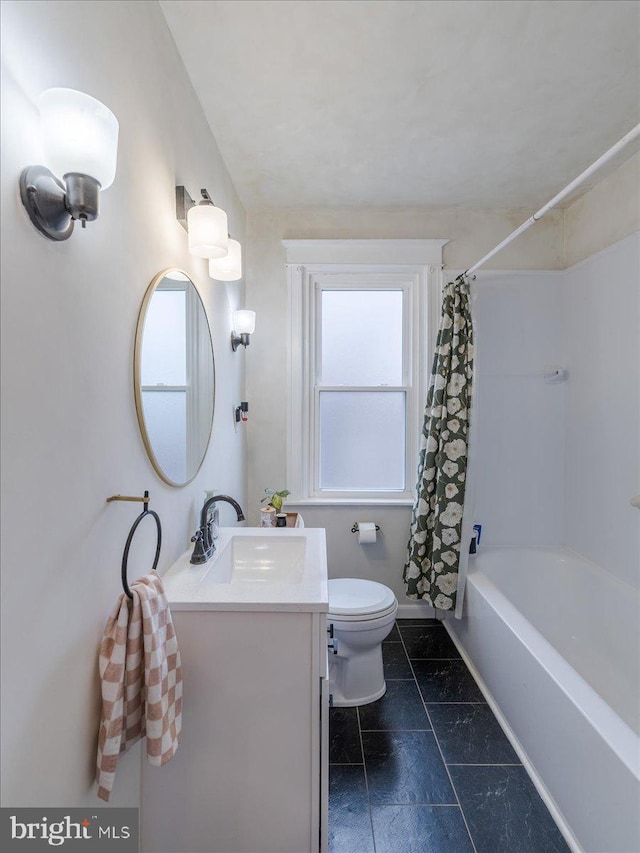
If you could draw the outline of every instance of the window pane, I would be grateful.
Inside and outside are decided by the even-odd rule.
[[[403,363],[402,332],[403,294],[402,290],[346,290],[332,291],[322,291],[321,300],[322,323],[321,360],[321,382],[325,385],[403,385]]]
[[[342,392],[320,392],[320,489],[352,491],[405,490],[405,392],[358,392],[346,391]]]
[[[156,290],[151,299],[146,313],[143,342],[141,368],[142,385],[186,385],[186,294],[184,290],[180,291]]]
[[[182,483],[187,479],[186,472],[186,391],[158,391],[142,391],[143,408],[146,430],[157,461],[167,477],[174,482]]]

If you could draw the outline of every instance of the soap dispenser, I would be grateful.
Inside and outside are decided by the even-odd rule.
[[[477,554],[477,548],[480,542],[482,528],[482,524],[475,524],[473,527],[472,537],[471,538],[469,550],[469,554]]]

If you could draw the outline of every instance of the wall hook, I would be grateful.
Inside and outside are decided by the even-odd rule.
[[[246,422],[248,421],[248,416],[249,406],[248,402],[244,401],[237,406],[236,406],[234,411],[235,423]]]

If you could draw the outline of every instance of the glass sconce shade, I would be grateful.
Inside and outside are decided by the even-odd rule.
[[[211,278],[221,281],[236,281],[242,278],[242,256],[241,243],[229,237],[228,242],[229,253],[224,257],[216,259],[210,259],[209,264],[209,274]]]
[[[39,100],[41,131],[46,164],[56,176],[62,178],[68,174],[86,175],[96,180],[103,191],[113,183],[116,173],[119,126],[118,121],[112,112],[98,100],[80,91],[64,88],[53,88],[42,93]]]
[[[228,253],[228,226],[226,212],[210,203],[199,203],[189,209],[187,216],[189,249],[190,253],[202,258],[217,259],[225,257]]]
[[[234,331],[238,334],[254,334],[255,328],[256,312],[248,309],[241,309],[233,312],[233,321]]]
[[[98,217],[100,191],[112,185],[116,173],[119,124],[113,113],[98,100],[80,91],[64,88],[54,88],[44,91],[39,99],[40,125],[45,164],[36,164],[24,167],[19,178],[20,197],[32,224],[43,236],[56,241],[64,241],[72,235],[75,221],[80,221],[83,228]]]
[[[233,319],[234,331],[238,334],[253,334],[255,330],[256,311],[244,309],[233,311]]]

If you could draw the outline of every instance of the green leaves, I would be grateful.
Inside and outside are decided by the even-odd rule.
[[[269,488],[265,488],[265,495],[261,500],[261,502],[266,502],[275,508],[278,513],[281,509],[285,498],[291,494],[290,490],[285,489],[278,491]]]

